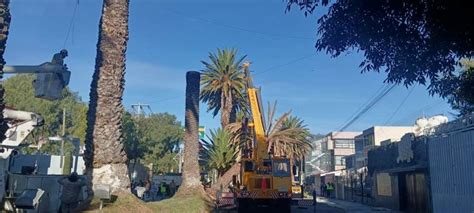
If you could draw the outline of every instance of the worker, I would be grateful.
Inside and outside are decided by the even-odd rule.
[[[317,188],[315,184],[313,182],[312,188],[311,186],[312,190],[313,206],[315,206],[317,202]]]
[[[161,199],[165,199],[166,193],[166,187],[164,182],[162,182],[159,188],[160,188]]]
[[[78,211],[75,209],[77,208],[79,195],[81,192],[82,187],[86,185],[85,180],[77,175],[78,174],[74,172],[70,175],[62,178],[58,180],[59,184],[63,185],[62,186],[62,192],[60,196],[61,203],[60,212],[65,213],[74,212]]]
[[[328,198],[331,198],[331,194],[334,189],[334,187],[333,183],[329,182],[327,185],[327,194]]]
[[[175,194],[176,190],[176,182],[175,184],[174,180],[172,180],[169,186],[170,190],[171,197],[172,196]]]
[[[68,55],[68,51],[64,49],[63,49],[58,53],[54,54],[53,59],[52,57],[51,63],[57,65],[62,65],[64,64],[64,60]]]

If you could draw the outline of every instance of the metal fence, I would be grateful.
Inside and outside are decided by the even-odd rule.
[[[474,115],[470,115],[456,120],[439,127],[434,136],[429,137],[428,150],[432,209],[434,213],[441,212],[474,212]]]

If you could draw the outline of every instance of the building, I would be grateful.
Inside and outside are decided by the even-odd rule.
[[[371,189],[372,205],[379,206],[406,212],[430,212],[429,197],[430,192],[428,181],[429,177],[428,162],[427,145],[425,136],[416,138],[411,132],[402,138],[400,142],[392,143],[369,150],[368,155],[368,177],[366,178],[372,187],[366,187]]]
[[[322,158],[322,169],[328,172],[337,171],[345,169],[345,164],[344,157],[351,155],[355,153],[355,137],[361,134],[361,132],[331,132],[321,139],[321,149],[324,154]]]
[[[324,171],[321,169],[321,165],[322,149],[321,150],[322,135],[313,135],[311,140],[312,150],[306,158],[306,171],[307,175],[315,175],[320,173]]]
[[[368,162],[368,151],[375,147],[380,146],[384,144],[390,144],[391,142],[400,141],[402,136],[408,133],[412,133],[414,128],[413,126],[374,126],[365,130],[359,135],[355,137],[355,144],[356,164],[356,168],[366,167]]]

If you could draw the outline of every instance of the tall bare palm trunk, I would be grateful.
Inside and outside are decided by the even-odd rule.
[[[128,177],[127,158],[123,145],[122,126],[122,119],[123,111],[122,98],[124,87],[125,61],[125,55],[128,38],[128,24],[129,0],[104,0],[103,5],[102,15],[99,28],[99,37],[97,47],[96,65],[91,86],[89,107],[87,119],[88,123],[86,137],[86,149],[85,156],[87,172],[92,179],[92,184],[109,184],[114,192],[121,190],[128,191],[130,187],[130,181]]]
[[[216,192],[219,190],[221,185],[225,188],[230,184],[234,175],[238,175],[240,172],[240,167],[241,167],[240,163],[235,163],[231,168],[221,174],[219,178],[216,183],[213,184],[207,191],[214,196],[215,196]]]
[[[5,51],[11,18],[9,8],[9,0],[0,0],[0,81],[3,77],[3,66],[5,65],[5,61],[3,57]],[[0,141],[3,141],[5,138],[5,133],[8,128],[5,121],[4,123],[3,112],[5,105],[3,97],[4,97],[4,90],[3,85],[0,84]]]
[[[203,187],[200,180],[200,171],[198,162],[199,144],[198,130],[199,126],[199,102],[200,80],[200,73],[195,71],[189,71],[186,75],[186,87],[185,120],[184,151],[183,178],[183,182],[178,191],[176,196],[197,195],[203,195],[204,193]]]

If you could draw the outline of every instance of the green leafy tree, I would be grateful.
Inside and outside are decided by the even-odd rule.
[[[139,160],[146,164],[153,164],[153,173],[166,172],[176,172],[178,169],[178,162],[175,158],[179,151],[179,146],[182,140],[184,132],[180,123],[175,116],[167,113],[158,113],[152,114],[146,117],[142,116],[132,117],[130,113],[124,113],[123,122],[124,145],[127,156],[130,160]]]
[[[3,68],[5,64],[5,61],[3,57],[6,48],[6,44],[9,32],[9,28],[11,19],[9,8],[9,1],[2,0],[0,3],[0,59],[0,80],[4,79],[3,78]],[[3,110],[5,106],[4,99],[4,90],[3,85],[0,84],[0,141],[3,141],[6,130],[7,131],[8,127],[6,123],[3,118]]]
[[[5,101],[7,106],[19,110],[33,112],[42,116],[45,122],[44,127],[38,129],[34,131],[34,135],[39,139],[45,139],[50,136],[62,135],[62,124],[63,108],[66,108],[66,135],[69,135],[80,138],[81,142],[84,142],[85,137],[87,105],[81,99],[77,93],[70,91],[67,87],[63,92],[63,99],[51,101],[37,98],[35,98],[32,83],[34,79],[34,75],[17,75],[11,77],[4,81],[3,85],[5,89]],[[47,144],[41,149],[52,154],[59,154],[59,144],[56,142],[52,142]]]
[[[231,166],[235,164],[238,151],[238,145],[233,142],[233,135],[229,132],[224,129],[219,128],[219,129],[210,131],[210,135],[207,135],[207,139],[202,140],[203,149],[202,154],[202,160],[206,163],[208,168],[215,169],[218,171],[219,176],[222,176]]]
[[[144,160],[147,164],[152,163],[154,164],[154,172],[160,171],[165,172],[178,171],[178,163],[174,158],[179,150],[179,146],[182,141],[184,133],[181,124],[177,119],[176,116],[166,113],[156,113],[158,114],[153,114],[145,118],[136,118],[136,123],[137,121],[140,137],[140,143],[143,143],[147,150],[146,154],[144,156]]]
[[[318,6],[327,6],[328,10],[321,17],[318,21],[318,31],[319,35],[315,46],[318,51],[324,51],[335,57],[354,49],[363,53],[365,58],[360,65],[363,71],[383,71],[387,73],[386,81],[408,85],[415,83],[429,84],[429,89],[432,94],[440,94],[446,98],[445,88],[451,86],[443,84],[453,82],[445,79],[450,79],[455,71],[461,58],[472,58],[474,54],[474,14],[472,10],[472,1],[466,0],[453,1],[435,0],[421,0],[403,1],[393,0],[379,1],[361,0],[357,1],[347,0],[323,0],[308,1],[304,0],[287,0],[287,11],[293,6],[297,6],[307,14],[312,12]]]
[[[451,105],[453,109],[459,111],[459,115],[464,115],[469,114],[474,112],[474,60],[464,60],[461,62],[462,66],[459,72],[459,74],[446,79],[444,80],[449,82],[442,85],[448,85],[444,88],[442,88],[442,91],[447,98],[448,96],[448,100]]]
[[[143,158],[147,151],[147,146],[146,148],[145,144],[140,142],[140,137],[138,127],[131,114],[127,112],[125,112],[122,119],[124,143],[125,150],[127,154],[128,160],[135,160]]]
[[[225,49],[223,50],[217,49],[217,54],[209,53],[209,58],[210,62],[202,61],[206,68],[202,72],[201,84],[202,88],[200,99],[208,105],[207,111],[212,111],[214,117],[220,112],[221,118],[221,125],[223,129],[230,123],[235,122],[235,113],[246,104],[244,104],[243,91],[245,87],[245,76],[242,67],[242,63],[246,56],[237,59],[237,49]]]

